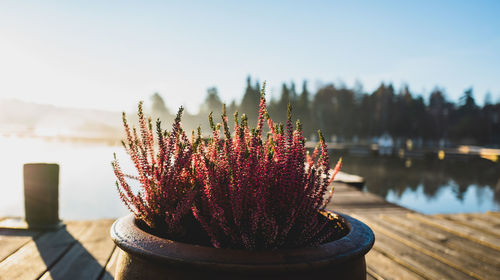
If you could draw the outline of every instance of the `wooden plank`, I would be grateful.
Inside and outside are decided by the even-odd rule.
[[[484,213],[469,213],[464,215],[474,218],[477,222],[482,224],[484,229],[486,228],[490,231],[495,232],[498,236],[500,233],[500,215],[499,217],[491,215],[488,215]]]
[[[372,210],[377,211],[391,211],[412,212],[411,210],[402,207],[396,204],[387,201],[381,197],[377,195],[370,193],[361,191],[353,187],[347,186],[343,184],[338,184],[335,188],[335,192],[332,200],[327,207],[330,209],[341,209],[345,212],[356,211],[362,212],[363,211],[367,212]]]
[[[500,224],[496,228],[494,224],[489,223],[470,215],[464,214],[454,214],[450,215],[433,215],[437,217],[446,219],[461,225],[489,234],[498,238],[500,238]]]
[[[105,272],[101,277],[100,280],[113,280],[114,278],[116,268],[117,260],[118,262],[118,257],[120,253],[121,250],[117,247],[115,247],[115,249],[107,264],[106,263]]]
[[[348,208],[391,208],[404,209],[408,211],[409,210],[394,204],[387,203],[383,201],[374,200],[370,198],[363,197],[359,198],[353,197],[345,197],[339,196],[331,201],[329,205],[334,206],[342,206]]]
[[[372,271],[368,268],[367,269],[366,280],[383,280],[383,278],[381,278],[381,277],[377,275]]]
[[[327,208],[334,208],[357,209],[363,209],[367,210],[376,209],[384,209],[401,210],[406,212],[410,212],[408,210],[395,205],[393,205],[378,201],[373,201],[369,200],[363,201],[362,199],[344,200],[340,197],[338,199],[331,202],[327,205]]]
[[[341,212],[350,213],[354,211],[359,213],[363,212],[368,213],[373,211],[394,212],[408,212],[409,210],[398,205],[388,202],[381,197],[371,193],[363,192],[358,189],[342,184],[337,184],[336,186],[334,195],[332,201],[327,206],[328,209],[341,210]]]
[[[427,239],[419,235],[381,219],[373,219],[367,223],[377,232],[381,232],[393,239],[394,239],[408,246],[456,269],[472,277],[479,279],[494,279],[498,275],[500,275],[500,268],[480,261],[460,252],[449,248],[441,244]]]
[[[348,192],[339,192],[338,195],[346,199],[349,198],[353,199],[360,198],[368,200],[384,202],[388,204],[391,204],[381,197],[371,193],[354,190],[356,191]],[[334,196],[332,197],[335,197],[335,193]]]
[[[346,196],[345,198],[342,196],[338,196],[330,202],[332,206],[345,205],[346,207],[350,207],[354,208],[359,207],[363,208],[372,207],[377,207],[384,208],[386,207],[401,208],[400,206],[394,205],[381,201],[373,200],[370,198],[359,198]]]
[[[420,276],[414,272],[409,270],[403,266],[384,255],[376,250],[372,250],[366,255],[367,269],[369,273],[373,275],[375,279],[399,279],[418,280],[425,279]]]
[[[0,263],[5,259],[24,245],[38,236],[40,233],[36,231],[26,231],[0,228]]]
[[[448,232],[424,223],[418,221],[410,220],[408,218],[400,216],[389,215],[381,215],[380,218],[404,228],[413,234],[421,236],[427,239],[460,252],[465,255],[479,260],[483,262],[488,263],[496,267],[500,267],[500,252],[491,248]]]
[[[357,175],[350,174],[340,171],[337,174],[334,179],[334,183],[341,183],[355,186],[361,188],[365,183],[365,179]],[[333,170],[331,170],[332,174]]]
[[[37,279],[46,271],[57,262],[57,261],[70,247],[76,243],[74,236],[78,236],[82,232],[88,227],[90,223],[80,222],[71,222],[65,227],[57,231],[44,233],[38,238],[25,244],[24,246],[8,257],[4,261],[0,263],[0,279],[10,280],[11,279]]]
[[[357,214],[362,216],[369,215],[373,213],[383,214],[388,215],[393,215],[404,216],[408,213],[407,211],[403,211],[399,209],[385,208],[377,208],[373,209],[369,208],[352,208],[334,207],[333,209],[331,208],[327,208],[330,210],[336,211],[342,213],[349,214],[347,215]]]
[[[9,218],[2,219],[0,222],[0,228],[10,229],[15,230],[28,230],[29,228],[28,224],[25,219],[18,217],[7,217]]]
[[[473,229],[461,226],[454,223],[450,221],[445,219],[432,216],[426,216],[421,214],[411,213],[406,216],[414,220],[418,220],[425,223],[452,233],[476,242],[495,249],[500,251],[500,238],[495,237],[483,232]]]
[[[367,214],[376,213],[380,214],[380,212],[392,212],[396,213],[403,214],[409,213],[409,211],[399,208],[395,207],[393,207],[381,204],[374,204],[368,205],[365,203],[361,203],[357,204],[354,203],[350,205],[342,204],[338,204],[330,205],[326,208],[329,209],[342,209],[345,211],[343,212],[358,211],[364,212]]]
[[[383,199],[383,198],[373,194],[365,192],[360,191],[344,192],[339,192],[337,193],[335,189],[333,198],[334,200],[336,196],[342,197],[342,200],[347,199],[354,200],[359,199],[373,201],[384,202],[388,204],[391,204]]]
[[[359,192],[360,190],[351,186],[345,185],[347,184],[339,183],[335,182],[334,185],[334,191],[337,192]]]
[[[431,279],[474,279],[466,274],[438,261],[435,259],[393,239],[380,232],[376,232],[376,240],[374,249],[380,252],[389,258],[424,278]]]
[[[113,220],[103,220],[92,221],[90,226],[81,234],[76,238],[78,242],[52,267],[41,278],[42,280],[67,279],[77,280],[78,279],[98,279],[104,270],[105,266],[112,254],[115,246],[109,235],[109,230]]]
[[[465,215],[467,215],[483,221],[493,225],[494,226],[498,228],[499,226],[500,228],[500,217],[495,216],[486,214],[487,213],[469,213]]]
[[[500,212],[488,211],[485,213],[488,215],[499,217],[500,217]]]

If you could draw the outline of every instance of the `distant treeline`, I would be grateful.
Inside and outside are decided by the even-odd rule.
[[[426,146],[468,144],[500,146],[500,103],[492,103],[488,95],[483,106],[478,105],[474,98],[472,88],[465,90],[458,103],[447,100],[442,91],[437,88],[432,91],[427,101],[421,96],[412,94],[407,86],[396,92],[392,85],[383,83],[372,93],[363,92],[362,87],[358,85],[352,88],[327,84],[319,88],[316,93],[311,93],[308,89],[306,80],[298,91],[293,83],[282,85],[280,98],[268,100],[268,109],[271,116],[275,121],[285,121],[287,113],[287,104],[291,104],[293,108],[293,118],[302,121],[305,136],[312,137],[319,128],[328,139],[334,138],[342,142],[368,141],[385,133],[398,140],[414,139]],[[241,102],[232,101],[226,106],[230,116],[236,111],[247,114],[250,123],[255,123],[257,116],[261,85],[258,81],[253,82],[249,76]],[[184,114],[183,122],[186,129],[194,129],[198,124],[207,127],[207,115],[212,111],[216,117],[221,113],[222,102],[215,88],[210,87],[197,115]],[[152,97],[152,115],[171,121],[174,112],[169,112],[161,96],[156,92]]]

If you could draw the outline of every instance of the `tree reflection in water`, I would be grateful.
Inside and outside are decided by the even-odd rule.
[[[476,187],[477,201],[481,203],[487,201],[493,201],[500,206],[500,164],[479,158],[461,159],[447,159],[443,160],[433,159],[408,159],[381,157],[354,157],[344,156],[342,171],[349,173],[359,175],[366,179],[366,190],[386,198],[389,193],[399,198],[409,190],[416,192],[420,187],[428,201],[438,197],[441,189],[452,187],[456,200],[464,201],[464,195],[470,187]]]

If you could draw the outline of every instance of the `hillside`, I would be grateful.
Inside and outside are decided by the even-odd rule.
[[[120,123],[121,121],[121,113],[99,110],[95,110],[76,108],[67,108],[44,104],[39,104],[11,99],[0,99],[0,134],[9,135],[30,136],[84,138],[116,139],[120,137],[121,133]]]

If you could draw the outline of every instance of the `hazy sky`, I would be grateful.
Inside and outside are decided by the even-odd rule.
[[[449,99],[457,100],[466,88],[473,86],[478,101],[482,104],[484,95],[489,90],[495,102],[500,96],[500,1],[365,1],[76,1],[0,1],[0,98],[11,98],[67,106],[118,110],[129,110],[141,99],[147,100],[155,90],[163,95],[171,109],[183,104],[195,112],[210,86],[216,86],[224,101],[242,97],[247,74],[270,83],[272,94],[278,94],[282,82],[294,80],[300,88],[303,79],[309,80],[312,89],[321,82],[344,82],[351,87],[357,79],[362,82],[366,91],[373,91],[382,81],[393,82],[397,90],[405,81],[413,92],[426,95],[435,85],[444,88]]]

